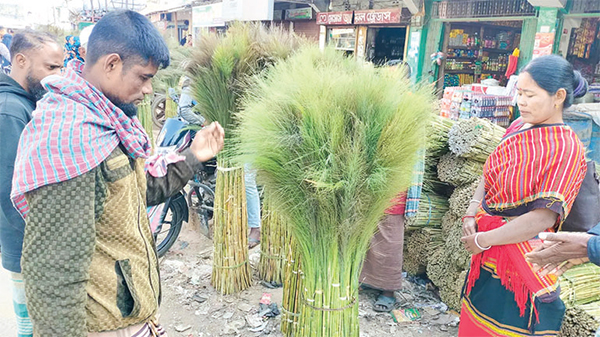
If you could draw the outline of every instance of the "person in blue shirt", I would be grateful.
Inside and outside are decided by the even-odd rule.
[[[589,261],[600,266],[600,223],[586,233],[575,232],[540,233],[539,238],[545,241],[542,245],[530,253],[526,255],[526,260],[547,272],[553,272],[559,275],[573,266],[579,264]]]

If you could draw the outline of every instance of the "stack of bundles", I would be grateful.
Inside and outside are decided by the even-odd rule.
[[[449,195],[451,192],[451,187],[448,183],[441,182],[437,175],[437,166],[441,156],[449,152],[448,141],[448,132],[455,122],[449,119],[439,116],[435,116],[430,125],[428,131],[428,140],[425,161],[425,167],[423,179],[423,190],[442,195]]]
[[[424,273],[430,257],[437,250],[444,245],[444,241],[441,229],[426,227],[419,230],[409,233],[405,241],[404,258],[403,266],[405,271],[412,275],[418,275]]]
[[[458,287],[459,280],[461,276],[461,271],[454,265],[446,260],[446,250],[444,246],[439,246],[432,254],[429,258],[427,269],[427,275],[431,280],[439,289],[442,300],[451,308],[457,310],[460,308],[460,287]],[[464,281],[464,277],[463,275],[462,281]]]
[[[460,217],[464,216],[468,208],[476,190],[479,184],[480,179],[476,179],[476,180],[469,184],[458,187],[455,189],[449,200],[450,210],[451,214],[456,217]]]
[[[461,217],[458,217],[454,215],[451,211],[449,211],[443,216],[442,221],[442,225],[441,227],[444,237],[446,237],[454,227],[458,227],[462,226],[462,222]]]
[[[458,157],[451,153],[449,153],[442,156],[438,164],[438,177],[442,182],[446,182],[456,187],[469,184],[476,180],[481,176],[483,169],[483,163],[474,160]]]
[[[582,265],[576,266],[566,271],[560,278],[561,292],[560,297],[564,302],[567,309],[560,334],[565,337],[593,335],[600,325],[600,267],[590,263],[587,263]]]
[[[432,193],[427,192],[423,192],[419,201],[418,211],[416,215],[406,219],[405,224],[407,230],[414,230],[426,227],[431,227],[440,228],[442,218],[449,208],[448,199]]]
[[[448,143],[451,151],[459,157],[468,158],[483,163],[500,142],[507,130],[484,119],[474,118],[461,120],[453,125],[449,133]]]

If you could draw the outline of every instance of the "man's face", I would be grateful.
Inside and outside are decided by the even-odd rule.
[[[44,78],[50,75],[59,74],[62,68],[63,62],[63,53],[62,48],[55,43],[46,43],[40,48],[26,52],[26,56],[27,60],[26,64],[26,78],[28,91],[38,100],[44,95],[46,91],[40,82]]]
[[[159,68],[150,62],[146,64],[140,63],[124,64],[120,61],[116,70],[115,68],[115,74],[108,79],[107,85],[103,85],[103,92],[111,102],[121,109],[124,113],[130,117],[136,116],[137,111],[137,105],[143,101],[145,95],[152,94],[152,79]]]

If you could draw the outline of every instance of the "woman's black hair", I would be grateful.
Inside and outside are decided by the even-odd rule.
[[[531,76],[538,86],[547,91],[550,95],[554,95],[559,89],[563,88],[567,93],[564,103],[564,109],[570,107],[573,103],[574,98],[584,97],[588,90],[588,85],[587,80],[583,77],[579,71],[575,71],[570,63],[565,59],[557,55],[545,55],[537,58],[531,61],[522,71],[527,73]]]

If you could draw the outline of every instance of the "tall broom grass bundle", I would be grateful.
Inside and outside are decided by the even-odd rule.
[[[468,184],[478,179],[481,175],[483,171],[483,163],[474,160],[458,157],[451,153],[449,153],[442,156],[438,164],[438,176],[441,181],[446,182],[456,187]]]
[[[301,268],[301,264],[297,244],[292,235],[288,235],[286,243],[286,258],[285,262],[282,307],[282,315],[280,329],[283,334],[289,337],[294,336],[298,326],[298,322],[302,305],[301,299],[303,274]]]
[[[165,94],[165,118],[173,118],[177,116],[177,103],[174,102],[168,94],[168,89],[173,88],[178,89],[180,80],[182,76],[186,75],[185,68],[190,59],[192,52],[190,48],[181,46],[177,44],[169,47],[171,59],[171,63],[169,67],[164,69],[159,70],[153,78],[152,82],[154,91]]]
[[[153,122],[152,119],[151,102],[149,97],[146,96],[142,102],[138,106],[138,110],[137,117],[141,123],[148,136],[153,148],[154,146]]]
[[[286,216],[299,247],[304,279],[301,314],[295,336],[359,336],[357,295],[361,265],[373,234],[390,200],[409,185],[417,150],[423,146],[424,132],[432,114],[432,96],[430,88],[410,85],[403,72],[392,69],[376,69],[347,58],[331,49],[306,48],[269,71],[267,77],[260,79],[245,103],[245,109],[240,116],[240,160],[250,163],[259,170],[259,179],[273,196],[275,210]]]
[[[405,226],[408,230],[412,230],[427,227],[431,227],[440,228],[442,219],[449,208],[448,199],[444,197],[431,193],[423,192],[420,197],[417,215],[406,219]]]
[[[270,198],[267,194],[264,199],[261,226],[261,234],[260,257],[258,267],[259,278],[267,282],[278,284],[282,284],[284,279],[284,269],[286,265],[286,249],[291,236],[289,232],[288,227],[283,217],[273,210],[271,206]]]
[[[495,149],[500,142],[507,130],[484,119],[475,118],[463,119],[454,124],[450,130],[448,142],[450,149],[453,153],[460,157],[469,158],[477,161],[484,162],[487,158]]]
[[[203,35],[195,48],[186,68],[192,80],[192,91],[197,102],[196,110],[200,111],[209,121],[218,121],[225,130],[225,142],[224,149],[218,156],[217,188],[215,198],[214,233],[214,252],[212,283],[216,290],[226,294],[243,290],[250,286],[250,271],[248,263],[248,248],[245,192],[243,182],[243,163],[235,167],[232,163],[231,148],[233,144],[232,137],[236,124],[234,116],[238,113],[240,106],[240,99],[251,86],[250,79],[278,61],[289,57],[300,44],[300,40],[292,34],[276,28],[268,29],[259,24],[237,23],[230,27],[225,35]]]

